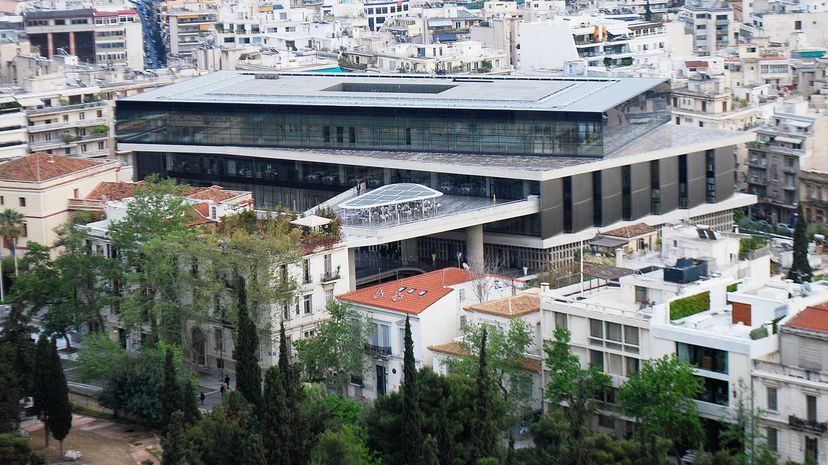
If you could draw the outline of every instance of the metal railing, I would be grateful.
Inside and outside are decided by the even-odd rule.
[[[77,104],[62,105],[42,108],[38,109],[28,110],[27,113],[29,116],[53,113],[67,111],[80,110],[80,109],[105,107],[108,103],[105,101],[101,101],[97,102],[92,102]]]
[[[391,355],[392,351],[391,346],[381,346],[369,344],[365,344],[365,350],[368,354],[378,358],[387,357]]]

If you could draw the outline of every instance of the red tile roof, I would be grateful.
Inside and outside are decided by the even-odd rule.
[[[226,191],[220,186],[215,185],[207,188],[201,187],[195,187],[188,189],[183,193],[185,197],[198,200],[212,200],[218,202],[222,202],[238,196],[241,194],[235,191]]]
[[[687,60],[689,61],[685,61],[685,66],[688,68],[708,68],[709,65],[707,61],[699,60]]]
[[[137,183],[125,182],[113,182],[105,181],[99,183],[86,197],[86,199],[95,200],[104,200],[104,198],[108,201],[118,201],[126,198],[133,197],[135,187],[140,186],[142,182]]]
[[[808,330],[820,332],[828,332],[828,302],[823,304],[808,307],[783,325],[784,326]]]
[[[193,206],[192,215],[193,219],[185,225],[188,226],[194,226],[209,223],[213,221],[209,217],[210,211],[209,213],[210,205],[204,201],[203,203],[198,203]]]
[[[349,302],[411,314],[419,314],[448,294],[454,289],[449,287],[475,279],[468,271],[457,268],[446,268],[415,276],[401,279],[353,291],[337,296],[338,299]],[[401,292],[399,288],[405,288]],[[415,290],[409,293],[411,289]],[[425,294],[421,295],[424,290]]]
[[[638,223],[628,226],[622,227],[601,233],[602,236],[609,236],[630,239],[639,236],[651,233],[656,231],[654,228],[644,223]]]
[[[104,163],[100,161],[88,159],[67,157],[42,153],[35,153],[0,164],[0,180],[11,181],[45,181],[73,174]]]

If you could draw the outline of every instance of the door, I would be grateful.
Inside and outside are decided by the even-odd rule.
[[[381,365],[376,365],[376,391],[378,396],[385,395],[386,393],[386,382],[387,384],[386,368]]]

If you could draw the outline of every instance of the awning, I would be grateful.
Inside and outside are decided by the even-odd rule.
[[[590,264],[585,267],[585,274],[600,279],[611,281],[617,280],[621,277],[634,274],[635,270],[607,265],[596,265]]]
[[[622,35],[629,34],[632,32],[626,25],[620,24],[611,24],[606,26],[607,32],[614,35]]]
[[[449,27],[453,26],[453,22],[451,20],[442,18],[433,18],[428,20],[428,23],[429,27]]]
[[[806,122],[794,120],[789,120],[788,123],[789,124],[796,127],[801,128],[807,128],[811,126],[813,124],[810,122]]]
[[[776,136],[775,139],[776,142],[788,143],[793,144],[799,144],[803,142],[803,138],[798,138],[782,136]]]
[[[309,216],[298,218],[289,223],[299,226],[308,227],[310,228],[319,227],[329,224],[332,220],[328,218],[321,217],[316,215],[307,215]]]
[[[608,237],[599,237],[589,242],[590,247],[591,246],[609,248],[616,248],[620,246],[627,245],[631,240],[627,239]]]
[[[17,100],[20,105],[24,107],[32,107],[39,106],[43,105],[43,101],[41,99],[37,98],[29,97],[31,98],[21,98]]]

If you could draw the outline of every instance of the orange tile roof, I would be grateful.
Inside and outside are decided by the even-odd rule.
[[[220,186],[214,185],[206,188],[202,187],[195,187],[188,189],[184,192],[184,196],[192,199],[201,200],[210,200],[218,202],[222,202],[238,196],[241,193],[234,191],[226,191]]]
[[[65,176],[97,166],[105,162],[96,160],[60,156],[43,153],[36,153],[5,162],[0,165],[0,180],[11,181],[45,181]]]
[[[820,332],[824,332],[828,333],[828,302],[823,304],[808,307],[783,325],[784,326]]]
[[[514,317],[528,314],[540,311],[540,303],[538,294],[532,293],[523,293],[518,295],[468,306],[464,308],[465,310],[475,312],[507,317]]]
[[[100,200],[115,201],[122,200],[126,198],[133,197],[135,187],[142,184],[141,182],[137,183],[125,182],[113,182],[105,181],[99,183],[86,197],[86,199],[95,200]]]
[[[449,287],[475,279],[468,271],[457,268],[444,268],[444,269],[380,284],[339,295],[338,299],[354,303],[411,314],[419,314],[448,294],[454,289]],[[405,288],[401,292],[399,288]],[[424,290],[425,294],[421,295]]]
[[[210,205],[205,202],[194,204],[193,208],[192,213],[193,220],[185,224],[188,226],[194,226],[209,223],[213,221],[209,218],[209,214]]]
[[[454,356],[468,356],[469,352],[457,342],[450,342],[442,344],[427,347],[433,352],[436,352]],[[542,363],[541,360],[524,356],[522,362],[523,368],[529,371],[538,373],[541,372]]]
[[[657,231],[654,228],[644,223],[638,223],[628,226],[622,227],[601,233],[602,236],[609,236],[629,239],[635,237]]]

